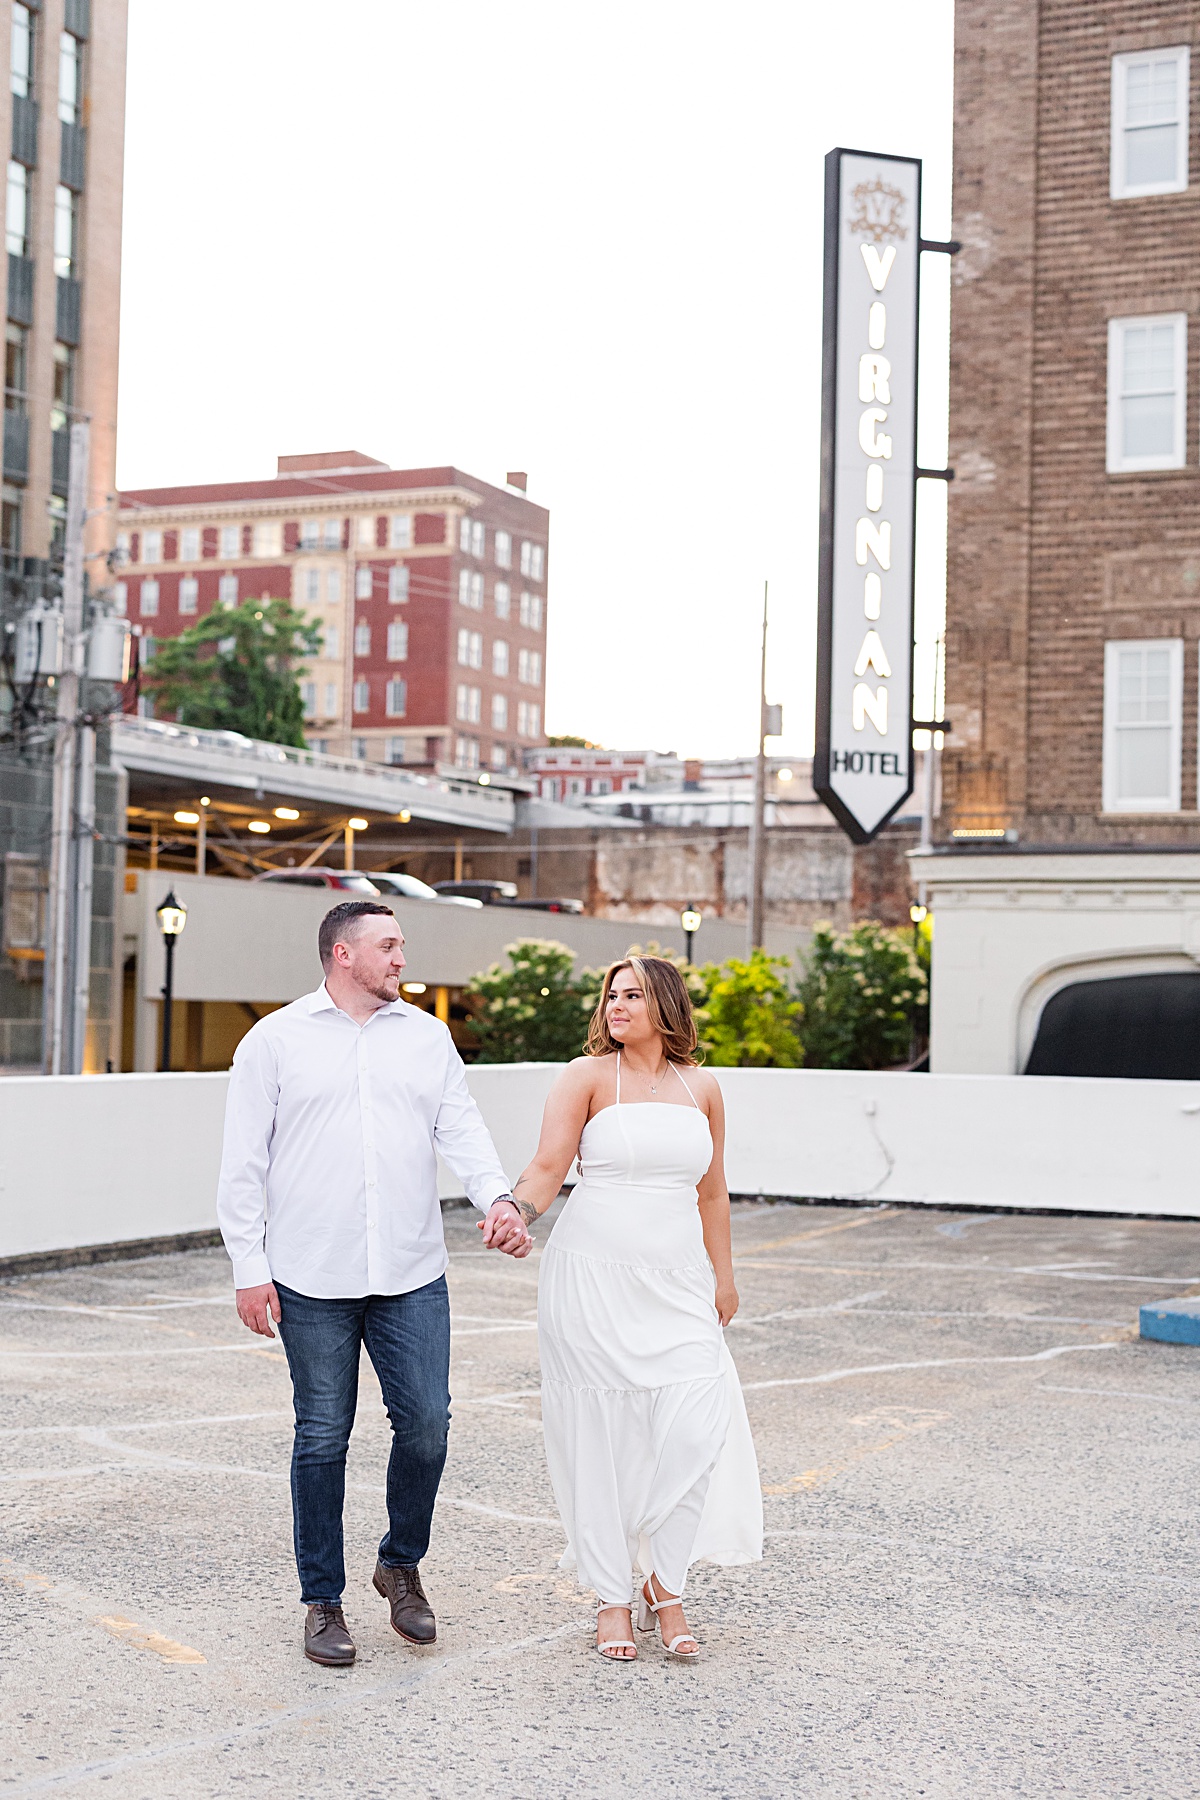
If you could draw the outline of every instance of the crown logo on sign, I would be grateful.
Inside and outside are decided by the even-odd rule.
[[[902,239],[907,236],[907,228],[902,222],[907,204],[906,197],[901,191],[878,179],[861,183],[851,190],[852,205],[847,226],[851,234],[871,239],[877,245],[889,238]]]

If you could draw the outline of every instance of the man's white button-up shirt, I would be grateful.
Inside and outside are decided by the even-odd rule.
[[[385,1005],[360,1026],[337,1007],[324,986],[257,1023],[237,1047],[230,1073],[217,1213],[238,1289],[274,1280],[314,1298],[339,1298],[407,1292],[431,1282],[446,1271],[447,1259],[437,1188],[435,1150],[441,1153],[482,1212],[510,1188],[487,1130],[467,1088],[463,1066],[445,1024],[401,1000]]]

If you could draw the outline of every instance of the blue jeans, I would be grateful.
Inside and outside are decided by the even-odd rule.
[[[356,1410],[360,1345],[364,1344],[378,1376],[393,1435],[387,1478],[388,1529],[378,1549],[385,1566],[416,1566],[427,1551],[434,1504],[448,1449],[450,1324],[447,1284],[445,1277],[401,1295],[330,1299],[307,1297],[276,1282],[281,1312],[280,1329],[294,1387],[295,1433],[291,1472],[295,1550],[303,1603],[341,1604],[345,1581],[342,1522],[347,1448]]]

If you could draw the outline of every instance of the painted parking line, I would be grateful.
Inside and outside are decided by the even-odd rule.
[[[154,1654],[165,1662],[182,1665],[199,1665],[207,1663],[207,1658],[199,1651],[168,1638],[135,1622],[118,1615],[99,1615],[93,1621],[115,1638],[138,1650]]]
[[[48,1601],[78,1619],[86,1619],[135,1649],[153,1654],[167,1662],[184,1665],[203,1665],[208,1660],[201,1652],[123,1615],[96,1610],[103,1604],[73,1585],[21,1566],[8,1557],[0,1558],[0,1578],[7,1586]]]
[[[896,1408],[880,1408],[851,1420],[850,1424],[873,1425],[891,1429],[891,1435],[878,1442],[857,1447],[829,1463],[805,1470],[783,1482],[763,1485],[765,1495],[788,1495],[814,1491],[828,1485],[837,1477],[867,1459],[878,1455],[952,1418],[952,1413],[931,1409],[900,1407]]]
[[[867,1213],[848,1220],[748,1246],[746,1254],[751,1255],[860,1228],[867,1225],[900,1216],[900,1208],[873,1209]],[[743,1259],[736,1253],[732,1259],[736,1262]]]
[[[813,1375],[789,1377],[742,1383],[743,1392],[807,1385],[823,1385],[867,1375],[952,1367],[1035,1363],[1051,1360],[1063,1355],[1094,1352],[1119,1347],[1132,1340],[1134,1335],[1131,1330],[1130,1337],[1110,1340],[1097,1344],[1058,1345],[1030,1354],[930,1359],[854,1366]]]

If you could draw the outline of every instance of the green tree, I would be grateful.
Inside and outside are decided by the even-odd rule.
[[[579,978],[574,977],[574,954],[567,946],[552,940],[524,939],[506,947],[507,965],[497,963],[474,977],[465,992],[476,1008],[472,1026],[480,1045],[479,1062],[506,1063],[529,1061],[566,1062],[582,1053],[588,1022],[595,1005],[599,979],[594,971],[583,971]]]
[[[214,611],[175,638],[158,641],[155,657],[142,676],[142,689],[152,694],[157,708],[174,715],[180,723],[201,729],[234,730],[253,738],[304,748],[303,707],[299,685],[300,659],[317,653],[321,631],[284,599],[247,600],[235,609]]]
[[[922,936],[915,948],[911,936],[867,919],[841,934],[826,922],[815,926],[795,992],[804,1007],[800,1033],[810,1067],[882,1069],[910,1061],[915,1046],[928,1034],[928,934]]]
[[[803,1008],[788,990],[786,971],[792,967],[787,957],[772,957],[756,948],[748,960],[731,959],[722,966],[707,965],[703,972],[707,990],[703,1014],[703,1038],[707,1061],[717,1067],[800,1067],[805,1053],[796,1029]]]

